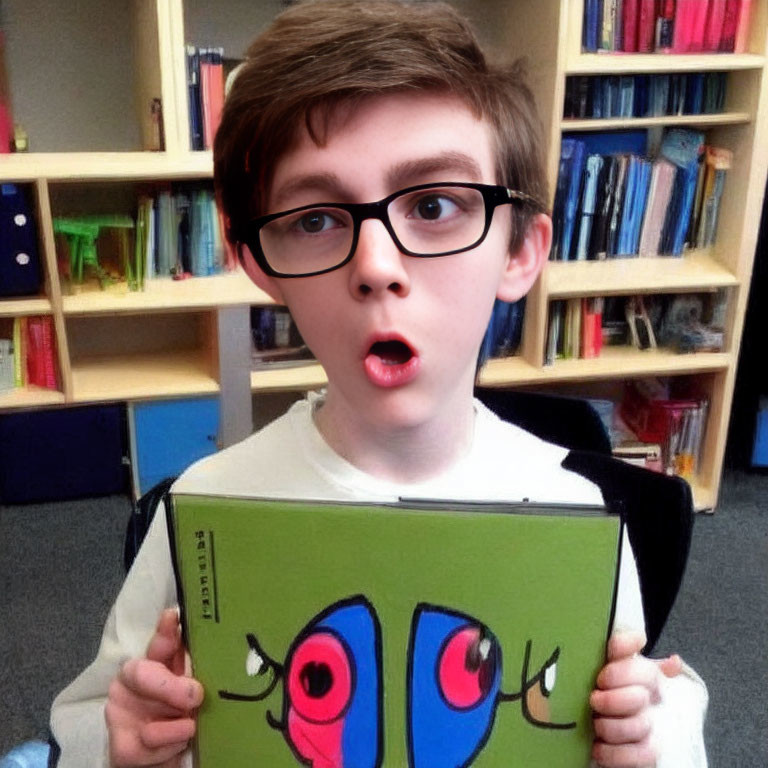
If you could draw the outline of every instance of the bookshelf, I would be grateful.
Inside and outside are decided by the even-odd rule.
[[[694,377],[711,397],[701,473],[692,483],[698,508],[716,507],[739,348],[768,162],[768,0],[754,0],[749,46],[744,54],[583,54],[580,47],[584,0],[543,3],[537,0],[452,0],[474,23],[484,44],[504,56],[525,55],[529,61],[529,75],[545,128],[550,189],[554,195],[562,133],[641,128],[657,132],[669,126],[692,126],[705,131],[709,142],[734,151],[715,246],[679,258],[629,259],[601,262],[548,264],[527,301],[522,345],[517,357],[489,361],[480,374],[480,384],[493,387],[523,387],[590,394],[628,378],[652,376]],[[0,318],[48,313],[54,320],[61,385],[59,391],[19,390],[0,394],[0,410],[107,401],[155,399],[222,392],[221,312],[271,303],[242,273],[180,281],[156,281],[144,293],[85,292],[67,296],[58,276],[52,218],[69,194],[119,189],[130,199],[137,184],[212,178],[212,153],[190,151],[184,43],[221,45],[235,57],[280,9],[280,0],[228,0],[212,5],[201,0],[132,0],[110,15],[107,32],[94,34],[93,18],[102,18],[98,0],[84,0],[76,9],[47,4],[45,14],[35,12],[36,2],[4,8],[14,113],[30,135],[31,153],[0,156],[0,181],[27,185],[33,192],[46,281],[41,296],[0,301]],[[549,306],[552,300],[590,296],[702,292],[722,288],[731,294],[724,352],[677,355],[665,350],[607,349],[595,360],[565,360],[543,365]],[[566,120],[562,115],[566,76],[578,75],[676,73],[726,71],[729,83],[725,111],[720,114],[601,120]],[[256,398],[265,393],[298,391],[322,386],[326,376],[318,364],[251,372],[248,388]],[[149,151],[156,133],[147,104],[153,98],[161,98],[164,151]],[[40,50],[70,52],[63,57],[39,57]],[[126,32],[116,43],[111,25]],[[94,69],[92,61],[108,62]]]

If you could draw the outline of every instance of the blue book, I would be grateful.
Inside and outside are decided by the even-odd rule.
[[[628,157],[625,181],[625,190],[618,235],[618,242],[615,256],[626,256],[632,254],[631,245],[631,221],[633,214],[637,192],[638,170],[639,158],[634,155]]]
[[[195,150],[203,150],[203,143],[202,118],[200,95],[200,56],[198,51],[194,46],[186,45],[187,66],[188,103],[190,126],[190,149]]]
[[[563,226],[560,249],[561,259],[566,260],[571,258],[573,235],[580,197],[580,193],[586,155],[584,143],[580,141],[574,141],[571,166],[564,204]]]
[[[640,158],[638,188],[635,211],[633,212],[631,250],[633,254],[639,254],[639,248],[640,236],[648,201],[652,171],[652,165],[651,161],[645,158]]]
[[[589,246],[591,238],[591,234],[596,205],[598,186],[598,180],[604,163],[602,155],[597,154],[590,154],[586,161],[580,217],[580,224],[575,257],[578,261],[589,258]]]
[[[596,52],[599,46],[600,24],[602,17],[602,0],[585,0],[583,34],[582,44],[584,52]]]

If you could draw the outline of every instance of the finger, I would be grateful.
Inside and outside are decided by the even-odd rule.
[[[611,717],[626,717],[638,714],[643,709],[650,705],[651,695],[646,687],[638,685],[604,691],[600,690],[593,691],[590,697],[590,705],[596,714]]]
[[[651,768],[656,765],[657,756],[655,750],[648,741],[637,744],[631,744],[613,745],[598,741],[593,743],[592,756],[597,763],[605,768],[638,768],[638,766],[647,766]]]
[[[634,716],[617,718],[597,717],[592,720],[596,737],[601,741],[611,744],[622,744],[639,743],[649,738],[651,731],[651,720],[645,712]]]
[[[187,747],[187,742],[164,746],[157,749],[147,749],[135,733],[129,729],[121,729],[110,733],[109,744],[109,756],[111,768],[137,768],[137,766],[151,766],[155,768],[173,768],[180,765],[179,757]]]
[[[639,653],[646,644],[646,638],[641,632],[618,630],[613,633],[608,641],[607,650],[607,659],[609,662],[615,660],[632,656]]]
[[[682,660],[680,656],[676,654],[674,654],[666,658],[657,661],[658,666],[666,677],[671,678],[675,677],[681,673],[682,669]]]
[[[159,720],[145,723],[141,726],[140,733],[141,741],[146,748],[153,750],[187,744],[194,735],[196,727],[195,720],[191,717],[168,720]]]
[[[657,663],[642,656],[634,656],[609,663],[599,672],[596,682],[597,687],[604,690],[634,685],[644,685],[654,692],[658,687],[659,669]]]
[[[197,708],[201,704],[203,697],[203,686],[194,678],[176,675],[166,668],[163,664],[145,659],[130,659],[122,667],[118,676],[120,681],[130,690],[142,698],[162,703],[184,712]]]
[[[155,631],[146,652],[146,658],[151,660],[160,662],[168,666],[173,662],[181,646],[180,628],[178,614],[175,609],[167,609],[162,612]]]

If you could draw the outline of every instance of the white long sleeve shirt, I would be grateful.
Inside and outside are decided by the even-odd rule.
[[[173,492],[339,501],[396,501],[399,497],[488,501],[602,504],[600,488],[561,465],[569,450],[546,442],[500,419],[477,401],[474,436],[469,451],[447,471],[422,483],[399,484],[377,479],[355,468],[332,450],[316,428],[312,415],[316,395],[295,404],[286,414],[242,442],[193,465],[174,485]],[[159,509],[107,620],[96,659],[54,700],[51,715],[51,729],[61,749],[59,768],[101,768],[109,765],[104,706],[109,685],[126,659],[143,656],[162,610],[178,605],[164,512]],[[679,677],[663,680],[662,701],[653,708],[653,736],[661,755],[656,768],[706,768],[703,723],[708,699],[705,684],[687,665]],[[614,627],[645,632],[637,569],[625,532],[619,574]],[[191,752],[186,754],[184,766],[192,766]]]

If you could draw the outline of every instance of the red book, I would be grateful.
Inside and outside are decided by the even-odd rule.
[[[53,321],[51,316],[45,316],[41,318],[42,322],[42,335],[43,353],[42,360],[44,387],[51,389],[57,389],[57,382],[55,360],[55,349],[54,342]]]
[[[655,35],[656,9],[656,0],[639,0],[639,5],[637,31],[637,51],[641,53],[653,52],[655,45],[654,41]]]
[[[214,137],[220,123],[224,100],[224,76],[221,49],[210,48],[212,49],[200,49],[200,85],[202,104],[203,128],[204,145],[205,149],[212,149]]]
[[[623,27],[623,45],[622,50],[626,52],[638,52],[638,30],[639,0],[624,0],[623,7],[623,17],[622,21]]]
[[[710,52],[718,51],[720,42],[722,36],[725,12],[726,0],[710,0],[709,4],[703,43],[704,50]]]
[[[736,34],[739,18],[740,0],[725,0],[724,16],[722,29],[718,49],[721,52],[734,52]]]

